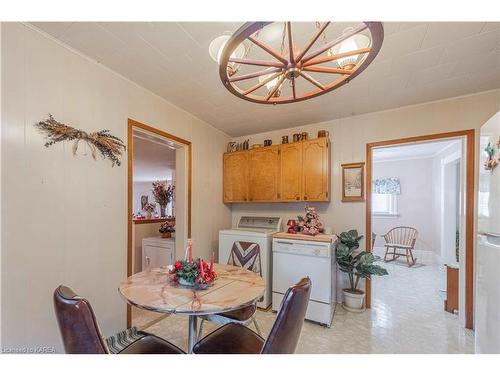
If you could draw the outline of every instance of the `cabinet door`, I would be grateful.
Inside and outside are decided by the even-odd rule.
[[[173,256],[172,248],[158,247],[157,246],[145,245],[143,248],[143,271],[149,269],[164,267],[172,264],[172,254]]]
[[[325,137],[302,142],[303,152],[302,164],[303,188],[303,200],[308,201],[329,201],[330,173],[329,174],[330,162],[329,140]]]
[[[225,153],[223,159],[224,168],[223,175],[223,200],[225,203],[236,202],[242,202],[247,201],[248,197],[248,152],[238,152],[234,153]]]
[[[286,201],[295,201],[302,200],[302,145],[301,141],[296,143],[281,145],[281,200]]]
[[[249,169],[250,173],[249,184],[249,201],[259,202],[260,201],[274,201],[278,200],[280,196],[279,187],[280,151],[280,146],[272,146],[251,150],[249,153]]]

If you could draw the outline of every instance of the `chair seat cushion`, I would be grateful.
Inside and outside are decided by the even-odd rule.
[[[399,244],[393,243],[386,243],[385,246],[388,247],[392,247],[406,249],[410,249],[413,247],[410,245]]]
[[[252,305],[239,309],[230,311],[223,313],[217,315],[219,315],[223,317],[238,321],[245,321],[251,318],[254,314],[256,310],[256,305]]]
[[[201,340],[194,346],[193,351],[196,354],[259,354],[264,344],[264,339],[248,328],[240,324],[230,323],[223,326],[214,331]]]
[[[140,332],[146,334],[144,336],[134,342],[118,353],[119,354],[185,354],[181,349],[167,341],[161,338],[154,335]]]
[[[146,333],[139,331],[138,332],[136,327],[131,327],[119,332],[114,335],[110,337],[106,338],[106,343],[108,347],[110,354],[117,354],[137,340],[147,335]]]

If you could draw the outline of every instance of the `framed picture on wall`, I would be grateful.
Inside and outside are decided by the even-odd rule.
[[[365,201],[364,188],[364,162],[360,162],[356,163],[342,164],[341,166],[342,170],[342,202]]]
[[[141,210],[144,210],[146,205],[148,204],[148,196],[146,195],[142,195],[141,198]]]

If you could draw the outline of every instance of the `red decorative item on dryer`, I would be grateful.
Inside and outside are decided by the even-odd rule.
[[[293,234],[297,233],[296,232],[296,220],[293,219],[289,219],[287,223],[288,228],[287,232]]]

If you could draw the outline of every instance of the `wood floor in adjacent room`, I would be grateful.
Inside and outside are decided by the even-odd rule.
[[[474,335],[472,331],[460,327],[458,317],[443,310],[443,282],[439,272],[440,264],[432,257],[423,255],[419,258],[420,266],[409,269],[401,261],[385,264],[390,276],[373,279],[373,308],[359,314],[347,312],[338,304],[331,329],[311,322],[305,321],[296,353],[318,354],[323,353],[434,353],[474,353]],[[187,316],[169,315],[145,329],[170,341],[186,350],[188,321]],[[275,318],[275,312],[257,311],[257,319],[265,336],[269,333]],[[204,335],[217,327],[208,321],[204,326]]]

